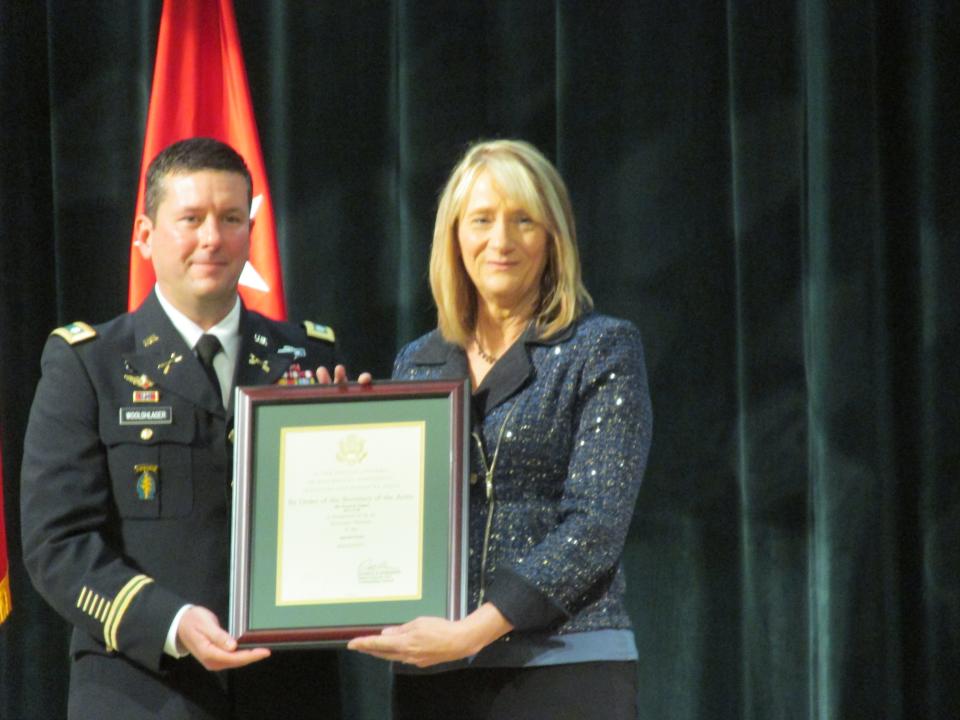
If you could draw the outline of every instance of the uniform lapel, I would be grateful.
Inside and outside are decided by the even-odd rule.
[[[247,386],[275,384],[289,367],[293,359],[293,354],[280,354],[276,337],[269,322],[256,315],[250,313],[244,308],[241,315],[240,330],[240,350],[234,378],[236,386]],[[230,416],[234,411],[231,401]]]
[[[154,293],[151,293],[134,315],[135,341],[135,350],[124,355],[125,371],[131,375],[130,381],[141,385],[145,388],[155,386],[183,397],[195,405],[222,416],[226,413],[193,351],[189,348],[163,311]]]

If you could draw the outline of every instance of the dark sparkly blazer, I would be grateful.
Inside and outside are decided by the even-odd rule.
[[[625,587],[621,558],[651,440],[652,417],[640,334],[630,322],[591,313],[549,340],[536,340],[532,327],[497,361],[473,395],[472,411],[469,566],[470,610],[488,599],[515,625],[515,631],[483,652],[501,643],[547,643],[551,636],[632,627],[624,603]],[[444,341],[436,330],[403,347],[395,362],[394,379],[462,378],[469,374],[463,349]],[[489,484],[485,471],[493,464]]]

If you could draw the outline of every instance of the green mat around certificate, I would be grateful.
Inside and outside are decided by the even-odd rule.
[[[230,631],[242,644],[272,647],[342,644],[352,637],[425,614],[455,619],[463,615],[464,594],[465,470],[468,391],[465,381],[386,382],[362,385],[238,388],[237,409]]]

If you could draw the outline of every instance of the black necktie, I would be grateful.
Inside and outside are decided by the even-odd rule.
[[[213,365],[213,359],[222,348],[221,344],[216,336],[209,334],[203,334],[199,339],[195,347],[202,366],[215,391],[217,397],[223,405],[221,386],[217,375]]]

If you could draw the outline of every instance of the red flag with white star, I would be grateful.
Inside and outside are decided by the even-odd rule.
[[[247,307],[274,319],[285,320],[286,312],[273,212],[233,9],[232,0],[164,0],[159,34],[141,170],[136,215],[143,213],[146,168],[156,155],[173,142],[195,136],[211,137],[227,143],[243,156],[251,172],[253,183],[252,213],[256,220],[251,233],[250,259],[240,278],[240,293]],[[137,247],[131,245],[128,309],[135,310],[154,287],[155,279],[151,262],[142,257]]]

